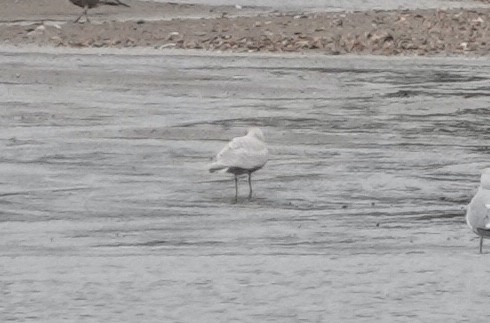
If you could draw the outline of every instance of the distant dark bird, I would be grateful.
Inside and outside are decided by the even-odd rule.
[[[476,233],[480,238],[480,253],[482,253],[483,245],[483,238],[490,238],[490,169],[485,169],[481,177],[481,184],[476,194],[468,205],[466,217],[467,223],[474,233]]]
[[[259,128],[250,128],[246,136],[233,138],[216,156],[216,161],[210,165],[209,171],[213,172],[221,170],[233,174],[235,178],[235,202],[238,202],[238,181],[237,176],[244,174],[248,174],[249,190],[249,194],[248,198],[251,199],[252,193],[251,174],[264,166],[268,160],[268,150],[266,146],[263,133]]]
[[[113,5],[120,5],[128,7],[130,7],[130,6],[117,0],[114,0],[114,2],[105,1],[97,0],[69,0],[71,3],[84,9],[81,15],[74,21],[75,23],[79,21],[83,15],[84,16],[85,16],[87,22],[91,22],[88,18],[87,13],[88,9],[90,9],[96,7],[100,4]]]

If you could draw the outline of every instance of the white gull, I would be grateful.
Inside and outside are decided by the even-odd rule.
[[[483,238],[490,238],[490,168],[486,168],[481,175],[481,184],[476,194],[471,201],[467,208],[466,219],[467,223],[474,233],[475,232],[480,238],[480,253],[482,253],[483,243]]]
[[[214,172],[219,170],[234,174],[235,184],[235,203],[238,199],[238,176],[244,174],[248,174],[249,190],[249,200],[252,196],[251,174],[260,169],[268,162],[268,150],[266,146],[263,133],[259,128],[250,128],[245,136],[233,138],[216,156],[216,161],[210,165],[209,171]]]

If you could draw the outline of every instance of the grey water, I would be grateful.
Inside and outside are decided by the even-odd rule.
[[[249,0],[175,0],[174,3],[193,3],[211,5],[229,5],[234,6],[236,5],[244,7],[248,6],[259,7],[269,7],[284,10],[298,10],[311,11],[315,10],[330,11],[345,11],[368,10],[383,10],[406,9],[463,8],[468,8],[488,6],[478,1],[439,0],[392,0],[388,1],[370,0],[309,0],[305,1],[291,0],[273,0],[269,1]],[[151,1],[167,2],[163,0],[153,0]]]
[[[478,254],[478,240],[464,222],[465,207],[478,187],[480,171],[489,165],[490,62],[486,59],[452,58],[384,58],[360,56],[237,55],[173,52],[138,53],[119,51],[81,52],[0,51],[0,322],[208,322],[443,321],[475,321],[489,313],[485,295],[490,270],[484,256]],[[250,125],[263,128],[272,155],[268,164],[254,175],[254,197],[248,202],[247,181],[241,180],[239,204],[234,204],[234,181],[228,174],[211,174],[206,170],[212,158],[230,138],[243,134]]]

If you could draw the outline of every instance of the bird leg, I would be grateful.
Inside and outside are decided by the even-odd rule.
[[[83,15],[84,17],[85,15],[86,21],[87,22],[89,23],[90,21],[87,15],[88,7],[88,5],[86,5],[85,4],[84,9],[82,13],[74,22],[75,23],[79,22],[79,21]]]
[[[74,19],[74,23],[80,22],[79,21],[83,15],[83,12],[75,21]]]
[[[480,254],[482,254],[483,240],[483,236],[481,236],[480,239]]]
[[[251,176],[251,172],[249,172],[248,175],[249,190],[249,194],[248,199],[251,200],[252,196],[252,191]]]
[[[234,178],[235,180],[235,189],[236,193],[235,198],[235,203],[239,202],[238,201],[238,179],[236,174]]]

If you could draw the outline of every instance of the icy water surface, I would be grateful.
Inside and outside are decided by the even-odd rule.
[[[17,53],[0,51],[0,322],[321,322],[376,321],[477,322],[489,314],[490,242],[484,255],[478,255],[478,240],[464,224],[464,208],[477,188],[481,169],[489,166],[490,61],[486,60],[299,56],[163,55]],[[240,181],[240,203],[233,205],[234,185],[231,175],[207,173],[211,158],[231,138],[242,134],[252,125],[263,128],[272,156],[266,167],[254,175],[254,200],[247,201],[247,181]]]

